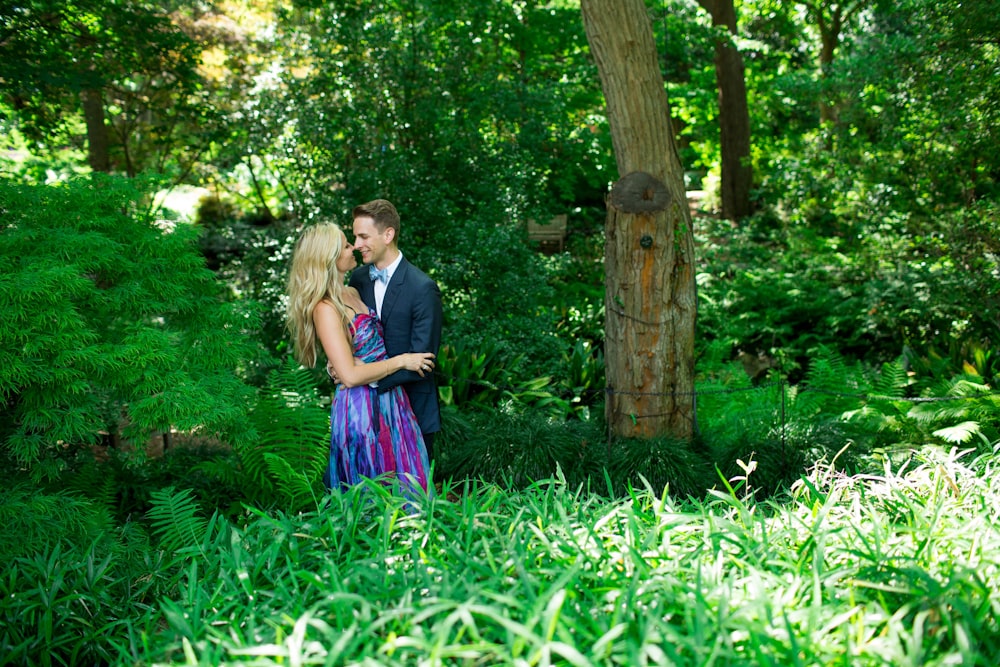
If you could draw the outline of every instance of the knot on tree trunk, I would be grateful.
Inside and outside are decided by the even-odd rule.
[[[610,204],[616,209],[623,212],[633,214],[652,213],[665,210],[671,201],[671,194],[665,183],[648,173],[639,171],[629,173],[616,182],[612,187],[610,193]]]

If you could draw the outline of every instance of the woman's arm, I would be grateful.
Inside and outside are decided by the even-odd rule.
[[[313,314],[313,318],[317,336],[340,383],[348,387],[364,385],[379,381],[394,372],[405,369],[417,372],[422,375],[434,368],[433,353],[411,353],[398,355],[385,360],[370,363],[356,364],[350,339],[346,327],[333,306],[324,302],[319,302]]]

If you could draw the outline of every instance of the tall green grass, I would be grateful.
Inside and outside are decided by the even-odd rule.
[[[73,655],[102,656],[115,664],[208,665],[244,663],[258,665],[995,665],[1000,658],[1000,488],[994,455],[968,460],[958,452],[929,452],[919,464],[877,475],[845,475],[828,466],[816,466],[783,496],[764,502],[753,500],[753,461],[701,501],[680,502],[652,487],[612,500],[570,486],[557,477],[516,492],[486,483],[445,489],[446,496],[406,498],[375,482],[318,500],[318,510],[294,515],[248,511],[241,522],[184,520],[197,509],[187,496],[157,499],[175,520],[158,523],[153,537],[174,549],[147,561],[154,572],[122,574],[111,562],[88,560],[88,574],[69,578],[59,551],[42,560],[22,556],[7,564],[0,585],[0,609],[6,665],[33,661],[46,646],[51,664],[70,664]],[[85,621],[95,601],[106,605],[94,619],[105,632],[99,637]],[[53,603],[53,577],[62,577],[63,598]],[[79,641],[98,642],[102,650],[79,646]]]

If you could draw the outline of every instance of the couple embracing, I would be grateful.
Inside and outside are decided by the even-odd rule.
[[[399,250],[400,216],[388,200],[378,199],[353,208],[353,246],[339,227],[328,222],[305,228],[295,247],[288,284],[288,323],[296,359],[308,368],[316,365],[319,343],[327,359],[327,371],[337,384],[331,410],[331,440],[328,467],[323,479],[328,488],[337,489],[354,484],[365,478],[394,477],[404,486],[429,488],[434,435],[441,429],[440,412],[433,370],[441,336],[442,311],[439,288],[434,281],[408,261]],[[358,269],[354,251],[360,252],[365,267]],[[345,275],[350,274],[350,283],[345,285]]]

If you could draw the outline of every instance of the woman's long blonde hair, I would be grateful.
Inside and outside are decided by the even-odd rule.
[[[287,286],[287,327],[292,336],[294,357],[305,367],[315,367],[317,356],[316,335],[313,314],[316,307],[320,301],[326,300],[332,304],[340,315],[350,336],[352,316],[343,302],[342,292],[344,288],[341,275],[336,266],[343,247],[344,233],[333,223],[321,223],[306,228],[302,233],[294,249]]]

